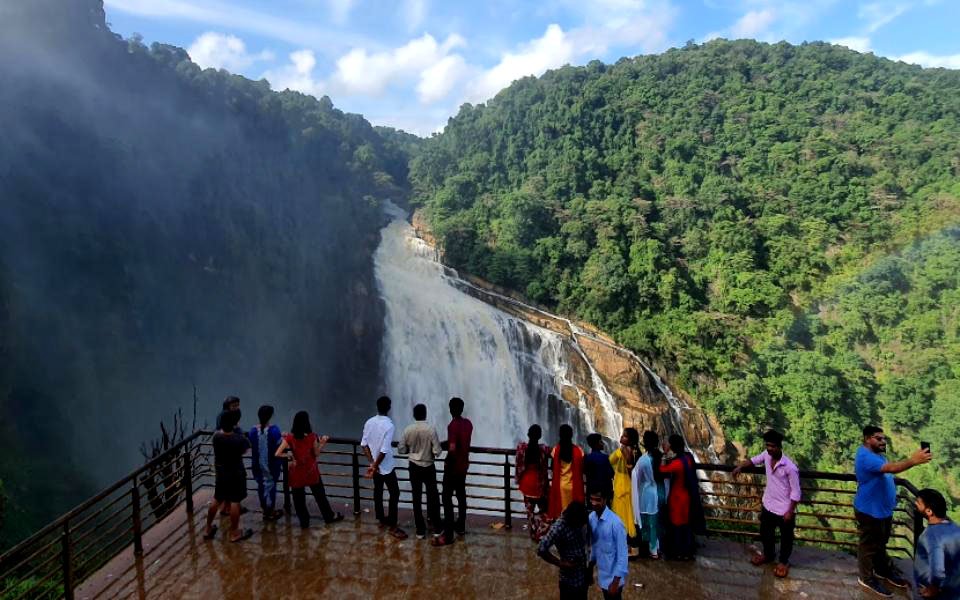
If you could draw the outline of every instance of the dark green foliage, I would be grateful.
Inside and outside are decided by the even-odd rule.
[[[956,453],[956,354],[959,242],[953,233],[924,237],[959,219],[960,193],[960,72],[922,69],[820,43],[793,45],[719,41],[606,64],[568,67],[517,82],[485,105],[465,105],[443,134],[426,142],[410,166],[413,187],[453,265],[527,293],[532,299],[610,330],[626,345],[674,366],[677,381],[718,417],[731,438],[757,447],[759,433],[769,425],[786,429],[789,450],[806,467],[848,467],[864,423],[878,420],[912,444],[923,434],[936,441],[944,468]],[[882,258],[907,246],[902,257]]]

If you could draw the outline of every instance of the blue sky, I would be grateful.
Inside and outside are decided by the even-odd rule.
[[[702,42],[716,37],[798,42],[818,40],[834,41],[857,50],[927,66],[960,69],[960,0],[568,0],[459,2],[430,0],[105,0],[108,21],[120,35],[142,34],[145,42],[159,41],[185,47],[200,66],[222,68],[256,79],[267,78],[275,89],[294,89],[319,96],[327,94],[340,109],[363,114],[373,123],[397,127],[423,135],[440,130],[463,102],[484,102],[515,79],[567,64],[584,64],[596,58],[611,63],[623,56],[657,53],[690,40]]]

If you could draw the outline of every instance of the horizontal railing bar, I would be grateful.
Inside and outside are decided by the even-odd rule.
[[[103,552],[112,548],[115,543],[123,540],[126,536],[131,535],[132,537],[133,527],[129,527],[115,537],[109,542],[105,543],[101,549],[88,557],[84,562],[80,563],[76,566],[76,571],[80,572],[82,568],[94,562],[94,558],[99,558]],[[127,541],[125,545],[131,543]],[[106,562],[111,560],[109,557]]]
[[[121,514],[125,510],[132,509],[132,503],[122,506],[120,510],[115,511],[106,519],[97,526],[86,531],[79,535],[74,539],[70,540],[75,548],[80,544],[79,543],[101,530],[101,528],[113,518]],[[71,531],[78,531],[74,529]],[[121,523],[124,521],[118,521]]]
[[[9,578],[14,584],[5,588],[2,592],[4,599],[9,591],[18,584],[28,580],[43,567],[44,567],[53,560],[61,559],[61,554],[56,553],[33,566],[30,570],[25,573],[14,578]],[[57,573],[60,569],[53,569],[53,574]]]
[[[124,499],[132,494],[132,490],[128,488],[124,493],[116,497],[109,503],[86,517],[75,524],[71,522],[70,527],[71,531],[78,531],[91,520],[103,514],[107,510],[113,506],[118,502]]]
[[[61,544],[61,541],[60,537],[56,537],[46,544],[25,558],[21,560],[13,566],[6,569],[0,577],[0,581],[4,581],[9,575],[32,560],[51,548],[53,546]],[[54,557],[59,557],[60,555],[59,551],[55,551],[52,555]]]
[[[16,596],[10,597],[9,600],[20,600],[31,597],[28,594],[33,592],[37,588],[50,581],[54,576],[62,574],[59,570],[54,570],[46,575],[41,579],[33,583],[33,585],[21,592]],[[7,600],[6,595],[3,600]]]
[[[123,527],[131,528],[133,525],[125,520],[119,520],[111,526],[102,530],[92,530],[99,534],[87,544],[81,548],[79,548],[79,542],[73,544],[76,549],[74,552],[75,556],[81,557],[83,553],[98,544],[110,534],[112,534],[120,528]]]

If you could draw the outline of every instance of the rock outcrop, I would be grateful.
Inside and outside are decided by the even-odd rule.
[[[601,422],[603,409],[593,381],[594,373],[599,377],[612,397],[625,426],[634,427],[641,431],[651,429],[663,435],[681,431],[688,443],[703,460],[714,461],[729,454],[726,440],[718,424],[685,394],[676,392],[663,375],[658,375],[632,352],[616,344],[614,340],[591,325],[570,320],[533,305],[514,292],[467,274],[459,274],[458,286],[464,292],[515,317],[565,336],[564,348],[570,369],[568,373],[569,382],[561,391],[562,398],[575,407],[584,397],[594,413],[594,422]],[[417,235],[432,245],[436,243],[422,214],[415,211],[412,221]]]

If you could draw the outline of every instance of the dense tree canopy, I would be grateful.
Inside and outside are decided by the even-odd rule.
[[[673,367],[676,381],[718,417],[730,437],[754,446],[766,425],[786,430],[791,452],[808,467],[848,467],[863,424],[882,421],[906,445],[924,436],[934,443],[939,466],[957,465],[958,390],[957,315],[960,286],[955,267],[960,256],[957,230],[948,228],[960,217],[960,72],[910,66],[822,43],[792,45],[720,40],[648,56],[551,71],[542,77],[521,79],[483,106],[465,105],[443,133],[429,141],[412,162],[411,181],[451,265],[524,292],[533,300],[604,327],[630,347]]]

